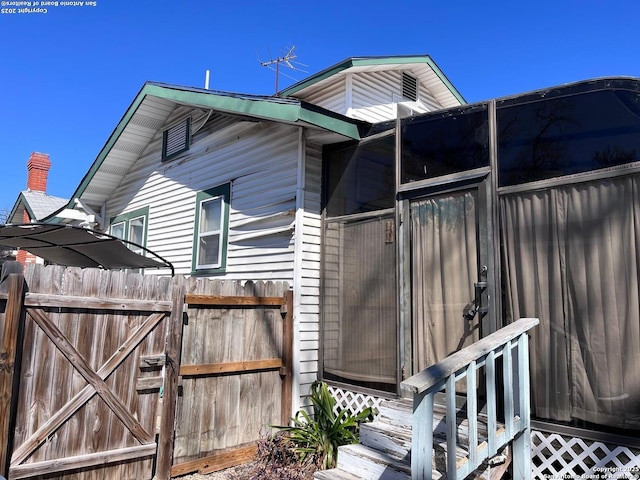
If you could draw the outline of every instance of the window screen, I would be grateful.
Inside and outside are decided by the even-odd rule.
[[[499,186],[508,186],[612,167],[640,160],[640,95],[634,92],[619,90],[599,90],[575,95],[552,98],[544,98],[520,104],[499,106],[497,111],[499,178]]]
[[[489,165],[489,138],[487,105],[478,105],[472,107],[450,110],[444,113],[417,116],[402,120],[401,133],[401,183],[407,183],[461,172]]]

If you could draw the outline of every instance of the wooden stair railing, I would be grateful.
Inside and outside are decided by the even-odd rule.
[[[402,382],[402,388],[413,393],[413,411],[411,465],[412,479],[431,479],[433,469],[434,425],[433,418],[435,394],[444,392],[446,405],[447,479],[462,479],[478,468],[482,463],[496,455],[499,450],[511,443],[514,479],[531,479],[530,428],[530,392],[528,338],[527,332],[540,322],[535,318],[523,318],[495,332]],[[468,456],[457,458],[455,453],[458,449],[457,431],[456,382],[466,378],[466,407],[463,413],[468,423]],[[486,383],[487,433],[486,440],[478,441],[478,419],[477,372],[484,368]],[[504,423],[499,426],[497,415],[497,382],[496,361],[501,357],[502,361],[504,400]]]

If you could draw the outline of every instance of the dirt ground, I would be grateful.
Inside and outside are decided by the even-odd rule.
[[[242,465],[207,474],[190,474],[178,477],[174,477],[174,480],[245,480],[249,478],[254,466],[252,463],[248,463]]]

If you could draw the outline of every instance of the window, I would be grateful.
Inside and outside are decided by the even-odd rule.
[[[164,131],[163,134],[162,157],[163,161],[168,160],[188,150],[190,145],[190,118],[188,118]]]
[[[129,249],[138,254],[143,255],[146,244],[146,238],[148,218],[148,207],[120,215],[111,219],[110,226],[110,234],[127,242]]]
[[[196,199],[196,212],[194,236],[194,248],[193,271],[199,273],[212,273],[224,271],[226,264],[227,234],[229,218],[230,184],[226,184],[198,193]]]
[[[567,95],[555,98],[542,97],[534,101],[513,105],[506,102],[497,109],[499,168],[499,186],[508,186],[544,180],[565,175],[573,175],[600,169],[612,168],[640,160],[640,96],[636,91],[614,90],[603,90],[573,95]]]
[[[487,104],[478,105],[448,110],[444,112],[407,118],[402,121],[401,132],[402,137],[401,180],[403,184],[461,172],[489,165],[489,134]]]
[[[395,393],[397,378],[397,304],[395,222],[393,213],[371,218],[347,219],[325,222],[324,233],[323,298],[323,379]]]
[[[395,165],[394,161],[395,143],[395,137],[392,133],[363,141],[358,144],[352,144],[327,152],[327,171],[326,212],[329,217],[375,211],[394,207],[395,189]]]

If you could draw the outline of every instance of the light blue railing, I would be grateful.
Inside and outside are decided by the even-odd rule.
[[[530,430],[530,399],[528,331],[540,322],[535,318],[523,318],[453,354],[436,364],[402,382],[402,387],[413,393],[413,413],[411,462],[412,480],[431,480],[433,471],[434,425],[434,406],[436,393],[444,392],[446,407],[447,479],[463,479],[480,466],[484,461],[493,457],[505,446],[511,442],[514,479],[531,479]],[[484,370],[486,385],[486,440],[479,439],[477,371]],[[463,446],[469,453],[462,458],[456,458],[458,443],[458,427],[457,418],[461,415],[466,418],[468,430],[468,444]],[[498,422],[497,413],[497,396],[498,384],[496,363],[502,357],[502,377],[504,421]],[[459,410],[456,406],[456,383],[466,378],[466,407]]]

